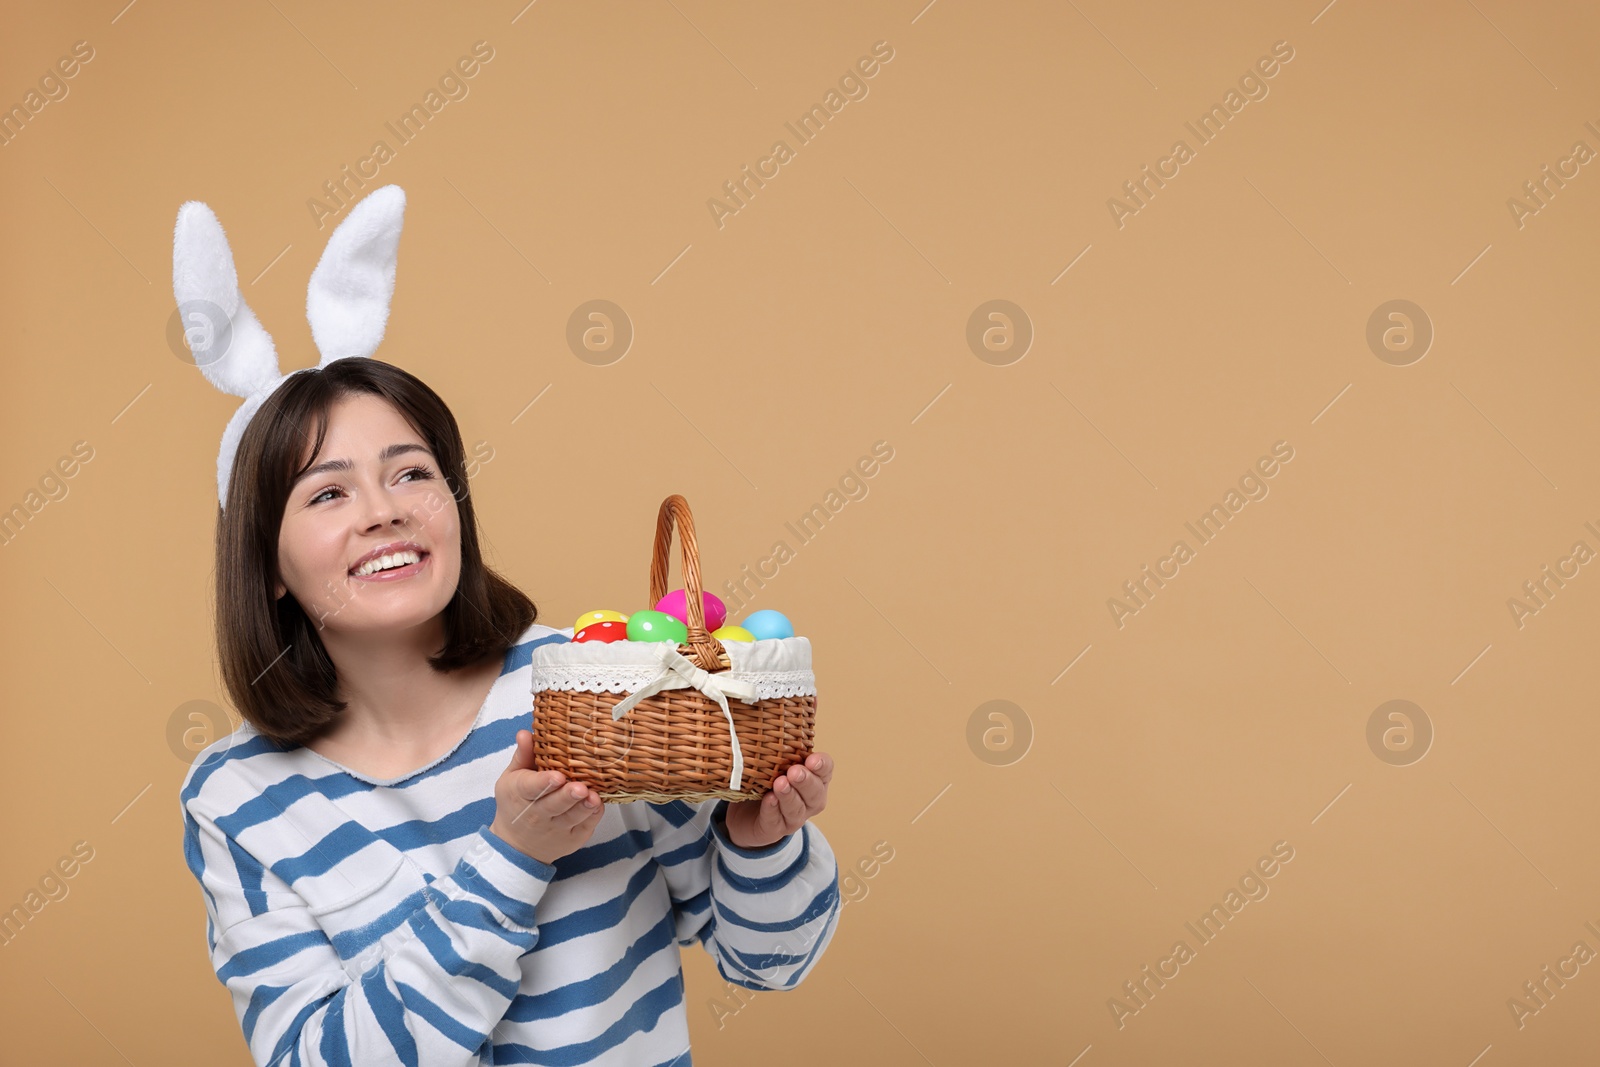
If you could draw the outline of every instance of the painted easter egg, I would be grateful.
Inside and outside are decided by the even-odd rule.
[[[602,620],[591,624],[575,632],[573,642],[599,642],[608,643],[618,641],[626,641],[628,637],[626,623],[614,620]]]
[[[710,633],[712,637],[724,642],[730,641],[747,642],[752,642],[756,639],[753,634],[742,626],[734,625],[726,625]]]
[[[679,644],[687,642],[687,629],[684,623],[664,612],[653,610],[641,610],[633,613],[629,618],[627,624],[627,639],[634,641],[670,641]]]
[[[739,625],[753,635],[758,640],[794,637],[794,627],[785,615],[771,609],[764,609],[755,612],[746,617]]]
[[[656,603],[655,610],[663,612],[686,624],[688,623],[688,615],[686,590],[680,588],[669,592]],[[703,591],[701,595],[705,628],[709,631],[713,631],[722,626],[726,619],[726,608],[724,602],[714,594]]]
[[[625,624],[628,622],[628,616],[614,610],[597,610],[586,612],[579,616],[574,625],[574,634],[597,622],[613,621]]]

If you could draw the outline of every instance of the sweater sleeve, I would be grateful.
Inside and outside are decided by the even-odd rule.
[[[841,909],[837,865],[829,843],[813,821],[763,850],[747,850],[731,843],[723,819],[729,801],[715,798],[694,806],[682,801],[648,805],[654,857],[664,874],[672,902],[678,944],[687,946],[698,940],[715,960],[724,979],[752,990],[781,990],[795,987],[813,968],[834,935]]]
[[[405,1064],[411,1067],[466,1067],[480,1063],[479,1052],[507,1011],[521,984],[521,958],[538,940],[536,908],[554,876],[556,868],[522,854],[483,826],[451,875],[436,879],[421,890],[422,903],[375,946],[358,977],[353,977],[304,898],[218,828],[213,819],[191,802],[184,805],[185,851],[189,867],[201,885],[207,911],[207,941],[214,971],[230,993],[252,1060],[260,1067]]]

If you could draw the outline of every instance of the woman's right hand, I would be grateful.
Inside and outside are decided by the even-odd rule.
[[[512,760],[495,785],[496,813],[490,832],[525,854],[548,865],[586,845],[604,812],[604,803],[591,788],[577,781],[569,783],[560,770],[538,771],[532,770],[532,734],[518,730]]]

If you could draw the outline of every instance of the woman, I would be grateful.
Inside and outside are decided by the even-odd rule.
[[[533,647],[572,636],[536,622],[536,605],[483,563],[458,424],[440,398],[412,374],[372,358],[328,359],[258,391],[219,467],[216,616],[223,680],[245,723],[198,754],[181,788],[187,864],[203,889],[209,950],[256,1064],[690,1064],[679,946],[702,943],[728,982],[751,989],[789,989],[805,977],[832,937],[840,909],[836,863],[826,839],[808,819],[823,809],[834,763],[821,752],[777,778],[763,801],[603,805],[587,786],[531,767],[530,666]]]

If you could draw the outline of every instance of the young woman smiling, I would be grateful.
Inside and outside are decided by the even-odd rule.
[[[790,989],[811,970],[835,931],[841,903],[833,850],[810,818],[824,809],[834,761],[818,752],[776,779],[764,801],[605,805],[585,784],[531,769],[531,650],[572,634],[537,623],[537,606],[484,562],[458,425],[441,398],[411,374],[370,357],[338,359],[288,376],[243,428],[216,533],[216,619],[222,676],[245,724],[199,753],[181,789],[185,856],[206,900],[208,948],[256,1064],[690,1064],[680,946],[703,944],[727,981],[752,989]]]

